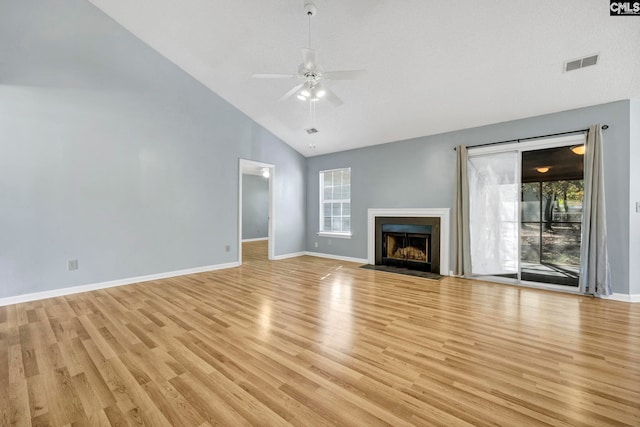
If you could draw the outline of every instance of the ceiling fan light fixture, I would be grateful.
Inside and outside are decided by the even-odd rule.
[[[572,152],[578,155],[584,155],[585,153],[585,146],[583,143],[582,145],[572,146],[570,149]]]
[[[311,37],[311,24],[312,18],[317,12],[316,5],[310,0],[305,0],[305,14],[309,21],[308,30],[309,39],[307,47],[302,49],[302,63],[298,66],[298,70],[296,74],[282,73],[277,74],[271,73],[260,73],[251,75],[254,78],[298,78],[298,83],[281,97],[279,101],[295,97],[301,101],[313,103],[321,100],[325,100],[337,107],[343,104],[342,100],[332,91],[324,86],[321,82],[332,80],[352,80],[362,75],[366,70],[323,71],[317,62],[317,54],[316,50],[312,48]]]

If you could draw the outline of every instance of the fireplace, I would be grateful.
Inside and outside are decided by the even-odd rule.
[[[436,273],[440,273],[440,218],[434,217],[375,217],[375,265],[386,265]]]
[[[367,261],[369,265],[382,264],[382,246],[378,245],[382,236],[381,225],[385,223],[431,225],[431,235],[429,239],[429,252],[427,256],[430,261],[430,271],[442,275],[447,275],[451,274],[449,270],[450,266],[449,258],[450,252],[450,208],[368,208],[367,213],[368,220],[367,224]],[[407,220],[407,222],[398,222],[398,220]],[[427,219],[426,224],[420,221]]]

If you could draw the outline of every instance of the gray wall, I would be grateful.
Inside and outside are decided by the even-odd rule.
[[[630,107],[630,154],[629,158],[630,184],[629,213],[630,211],[629,247],[630,271],[629,275],[630,279],[630,294],[640,294],[640,212],[636,212],[636,203],[640,203],[640,104],[640,100],[631,100]]]
[[[305,181],[306,165],[303,157],[165,59],[85,0],[48,0],[0,1],[0,298],[15,295],[237,261],[239,157],[274,164],[276,211],[284,213],[275,220],[275,254],[280,255],[304,250]],[[67,260],[78,259],[79,270],[67,272]]]
[[[640,169],[634,167],[640,160],[640,106],[637,101],[614,103],[328,155],[306,159],[183,72],[84,0],[0,1],[0,267],[0,298],[15,295],[237,261],[238,193],[238,158],[274,164],[275,255],[299,252],[305,249],[359,258],[366,258],[366,209],[372,207],[453,207],[454,144],[468,145],[583,128],[598,122],[612,126],[605,134],[605,162],[611,262],[615,292],[640,291],[640,264],[630,261],[640,259],[640,214],[633,213],[633,202],[640,201]],[[318,170],[352,166],[353,182],[353,238],[349,240],[318,238]],[[78,271],[67,272],[67,260],[79,259]]]
[[[470,145],[542,135],[585,128],[597,123],[607,124],[611,127],[604,133],[605,151],[605,164],[610,258],[614,292],[629,293],[629,215],[628,204],[630,180],[629,157],[629,100],[612,103],[442,134],[309,158],[307,164],[307,250],[363,259],[367,257],[367,208],[451,208],[453,213],[455,178],[455,153],[452,148],[459,144]],[[352,178],[352,239],[337,239],[317,236],[319,221],[319,194],[318,171],[351,166]]]
[[[269,198],[269,179],[261,176],[249,174],[243,174],[242,181],[242,239],[249,239],[264,238],[268,237]]]

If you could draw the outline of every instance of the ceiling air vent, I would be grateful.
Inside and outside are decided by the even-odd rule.
[[[309,128],[304,130],[309,134],[313,134],[318,133],[318,130],[315,128]]]
[[[596,65],[598,58],[598,54],[578,59],[565,62],[564,72],[571,71],[589,66]]]

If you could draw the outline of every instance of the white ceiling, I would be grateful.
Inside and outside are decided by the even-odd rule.
[[[305,0],[90,0],[124,27],[305,156],[321,154],[516,119],[629,98],[640,98],[640,17],[609,17],[608,0],[433,0],[314,0],[319,12],[312,20],[312,44],[318,51],[318,61],[325,70],[368,69],[367,76],[355,81],[331,81],[328,85],[345,103],[338,108],[321,101],[317,107],[315,126],[320,132],[309,136],[303,129],[310,127],[308,106],[294,98],[277,103],[277,99],[295,85],[295,80],[252,80],[251,74],[268,72],[295,73],[301,61],[301,49],[307,45],[308,20],[303,11]],[[564,61],[599,52],[598,65],[563,74]]]

